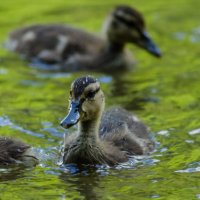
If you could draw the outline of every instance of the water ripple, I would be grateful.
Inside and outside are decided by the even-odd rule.
[[[50,122],[42,122],[42,125],[45,127],[41,130],[44,131],[45,131],[49,133],[53,136],[57,137],[58,138],[63,138],[63,132],[59,131],[57,126],[57,128],[53,127],[53,124]]]
[[[200,199],[200,194],[196,194],[197,199]]]
[[[200,41],[200,27],[196,27],[198,28],[193,29],[191,33],[179,32],[177,32],[173,33],[173,37],[176,39],[181,41],[186,40],[191,41],[193,43],[199,43]]]
[[[42,130],[47,132],[51,134],[51,135],[59,138],[63,138],[63,132],[61,132],[55,128],[53,127],[45,127],[47,128],[43,128]]]
[[[117,168],[115,169],[130,169],[134,167],[141,166],[149,166],[154,165],[158,162],[160,162],[160,160],[152,158],[152,156],[146,156],[143,155],[139,156],[131,156],[128,162],[121,163],[115,167]]]
[[[196,172],[200,172],[200,167],[196,167],[198,168],[188,168],[184,170],[178,170],[174,172],[185,173],[189,173]]]
[[[23,128],[19,126],[14,124],[7,116],[0,116],[0,127],[9,126],[13,129],[20,131],[29,135],[31,135],[37,137],[44,137],[43,134],[37,133],[34,132]]]
[[[191,163],[189,166],[189,168],[182,170],[178,170],[174,172],[185,173],[200,172],[200,162],[193,162],[195,163]]]
[[[150,197],[152,198],[160,198],[160,195],[156,194],[155,194]]]
[[[35,156],[36,154],[36,156],[39,161],[39,166],[43,168],[46,168],[54,166],[54,169],[58,167],[59,165],[58,163],[61,158],[61,153],[59,152],[61,152],[60,148],[61,144],[58,145],[58,146],[43,148],[32,148],[32,151]]]
[[[3,68],[0,68],[0,74],[3,75],[8,73],[8,70]]]
[[[175,32],[173,35],[175,39],[180,40],[180,41],[185,39],[186,37],[186,33],[182,32]]]
[[[189,135],[195,135],[200,133],[200,128],[199,128],[197,129],[196,129],[189,131]]]
[[[200,27],[193,29],[192,33],[190,37],[191,42],[195,43],[199,43],[200,41]]]
[[[165,136],[169,136],[169,131],[167,130],[162,130],[156,133],[159,135]]]

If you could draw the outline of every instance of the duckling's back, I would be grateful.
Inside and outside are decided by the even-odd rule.
[[[14,31],[10,33],[10,36],[5,45],[9,50],[16,51],[24,56],[29,59],[36,57],[40,58],[45,58],[45,56],[49,51],[53,51],[51,55],[55,57],[55,62],[65,59],[64,56],[69,56],[72,54],[81,52],[82,53],[89,53],[93,54],[102,44],[103,40],[91,34],[78,29],[63,25],[35,25],[22,28]],[[57,58],[56,56],[52,54],[57,54]]]
[[[122,150],[127,152],[128,154],[132,155],[137,154],[135,155],[147,154],[154,149],[154,142],[149,132],[147,127],[135,116],[131,114],[125,110],[121,108],[113,107],[103,114],[100,127],[100,135],[103,140],[107,140],[112,142]]]

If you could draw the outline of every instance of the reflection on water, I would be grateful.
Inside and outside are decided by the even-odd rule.
[[[189,33],[183,32],[177,32],[173,34],[174,38],[181,41],[186,40],[187,40],[193,43],[200,43],[200,29],[199,27],[194,29]]]
[[[195,162],[188,165],[189,168],[182,170],[178,170],[175,172],[184,173],[189,173],[196,172],[200,172],[200,162]]]
[[[199,128],[197,129],[196,129],[189,131],[189,135],[195,135],[200,133],[200,128]]]
[[[27,170],[31,171],[33,169],[28,168],[30,169],[25,168],[25,166],[19,165],[17,166],[13,166],[9,168],[5,167],[6,166],[1,166],[0,171],[0,182],[7,182],[15,180],[19,178],[23,178],[25,175],[24,175]]]
[[[80,174],[76,176],[73,178],[67,174],[65,173],[60,173],[62,174],[58,177],[67,185],[67,184],[71,184],[73,186],[70,188],[76,188],[76,190],[80,193],[80,197],[84,197],[84,199],[93,199],[95,200],[100,198],[104,195],[97,193],[95,189],[100,187],[99,183],[100,179],[100,178],[97,174],[96,176],[96,171],[91,169],[91,170],[87,172],[87,176],[86,174]],[[69,189],[68,186],[67,188],[66,186],[66,193]],[[65,198],[69,197],[70,196],[65,196]]]

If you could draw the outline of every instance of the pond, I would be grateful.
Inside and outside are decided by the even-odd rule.
[[[123,4],[134,6],[144,14],[146,20],[149,33],[162,50],[164,56],[159,60],[137,47],[128,46],[137,61],[137,65],[134,70],[122,76],[112,77],[104,73],[93,73],[102,82],[102,86],[106,96],[106,107],[113,105],[119,105],[136,114],[150,127],[157,143],[156,151],[152,155],[144,157],[137,157],[133,162],[112,168],[86,169],[80,172],[72,166],[69,170],[59,165],[60,152],[64,131],[58,124],[67,112],[69,87],[71,82],[76,78],[84,74],[90,74],[90,72],[72,73],[54,73],[33,68],[26,62],[21,60],[18,55],[0,48],[0,135],[15,137],[31,145],[39,156],[40,164],[34,168],[24,168],[20,166],[9,168],[0,168],[0,199],[4,200],[11,199],[49,199],[117,199],[121,200],[129,199],[146,200],[144,199],[187,200],[200,199],[200,58],[200,15],[199,10],[200,0],[156,0],[152,1],[144,0],[124,0]],[[20,0],[0,2],[0,23],[1,27],[0,40],[2,44],[10,31],[18,27],[38,23],[66,23],[93,32],[100,32],[102,22],[109,11],[117,4],[121,4],[120,0],[100,1],[102,2],[88,0],[67,2],[63,0],[38,0],[32,1]]]

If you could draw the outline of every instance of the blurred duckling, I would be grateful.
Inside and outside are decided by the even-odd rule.
[[[153,55],[157,57],[161,57],[161,53],[160,51],[153,42],[146,31],[145,23],[142,15],[135,9],[125,5],[121,5],[116,7],[111,13],[104,24],[105,39],[103,39],[94,35],[72,27],[60,24],[46,25],[34,25],[18,29],[10,33],[10,36],[5,45],[10,50],[20,53],[24,57],[34,62],[38,62],[55,64],[59,64],[60,70],[67,71],[71,71],[88,70],[110,72],[117,70],[121,71],[129,69],[134,63],[128,52],[126,52],[124,47],[128,43],[134,44],[146,50]]]
[[[9,138],[3,137],[1,135],[0,140],[0,165],[6,165],[10,164],[21,163],[27,166],[33,166],[37,164],[38,162],[38,160],[33,153],[32,153],[29,145],[23,143],[23,142]]]
[[[129,113],[125,110],[121,108],[112,108],[106,112],[104,112],[104,94],[100,87],[100,83],[95,79],[89,76],[76,79],[72,84],[70,92],[70,107],[68,115],[61,121],[61,126],[67,129],[78,123],[78,131],[69,135],[65,135],[64,144],[64,150],[63,163],[67,164],[72,163],[80,165],[83,164],[89,164],[93,165],[98,164],[106,164],[112,166],[122,162],[127,162],[130,155],[145,155],[152,151],[154,147],[154,142],[151,138],[147,128],[137,117]]]

